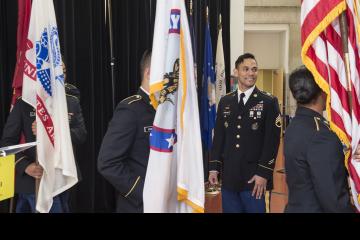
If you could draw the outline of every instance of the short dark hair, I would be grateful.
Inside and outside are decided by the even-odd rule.
[[[145,69],[149,67],[151,63],[151,60],[152,50],[150,49],[147,50],[146,49],[142,56],[140,63],[140,73],[142,79],[144,74]]]
[[[245,59],[252,59],[256,61],[255,56],[253,54],[249,53],[245,53],[245,54],[239,56],[235,63],[235,68],[238,68],[239,65],[244,62]]]
[[[301,66],[295,70],[290,74],[289,81],[289,86],[293,96],[299,105],[300,104],[308,104],[315,99],[320,95],[322,91],[315,81],[314,77],[310,71],[304,66]]]

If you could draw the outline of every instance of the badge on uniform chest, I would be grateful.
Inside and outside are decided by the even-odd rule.
[[[230,108],[230,106],[226,106],[223,111],[223,115],[225,119],[226,118],[229,117],[231,113]]]
[[[249,110],[249,118],[256,120],[256,119],[260,119],[262,118],[263,106],[263,101],[262,101],[256,105]]]

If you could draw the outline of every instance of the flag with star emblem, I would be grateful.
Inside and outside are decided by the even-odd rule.
[[[144,186],[143,198],[144,206],[144,212],[169,213],[182,212],[196,212],[200,213],[204,212],[204,184],[199,116],[194,70],[193,54],[191,44],[191,40],[184,0],[157,0],[154,38],[152,52],[152,59],[150,75],[150,92],[153,103],[157,109],[152,131],[150,135],[150,153]]]

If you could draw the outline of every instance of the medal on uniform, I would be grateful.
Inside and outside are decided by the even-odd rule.
[[[230,116],[230,111],[224,111],[223,113],[225,119],[227,116]]]
[[[225,128],[228,128],[229,124],[228,126],[228,122],[225,122],[224,124]]]
[[[258,123],[254,123],[255,124],[252,124],[251,128],[253,129],[251,130],[255,130],[254,131],[258,129]]]
[[[250,111],[250,113],[249,117],[252,118],[254,117],[254,111]]]
[[[261,111],[258,111],[257,114],[257,118],[261,118]]]

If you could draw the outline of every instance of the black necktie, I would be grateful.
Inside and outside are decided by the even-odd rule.
[[[240,95],[239,108],[241,111],[244,107],[244,101],[245,93],[241,93]]]

